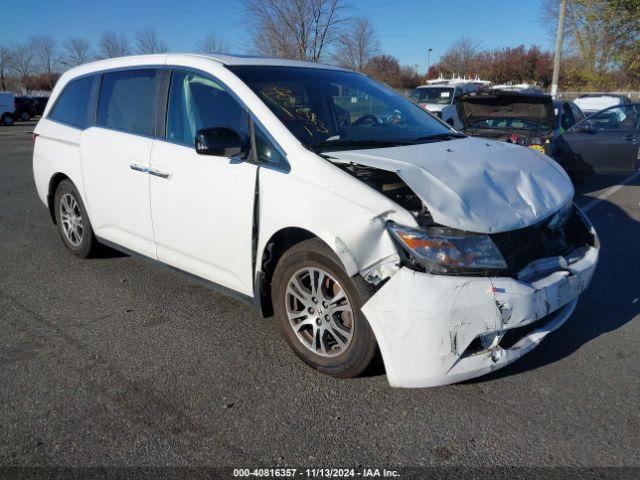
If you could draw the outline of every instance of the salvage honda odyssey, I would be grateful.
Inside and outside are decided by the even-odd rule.
[[[598,258],[599,240],[587,217],[573,202],[574,191],[568,176],[554,161],[539,152],[513,144],[465,136],[384,85],[351,71],[304,62],[223,55],[166,54],[106,60],[77,67],[62,75],[34,132],[33,168],[39,197],[47,205],[65,246],[78,257],[89,257],[104,245],[160,262],[252,302],[263,316],[274,316],[290,348],[306,363],[321,372],[343,378],[361,374],[379,351],[392,386],[419,387],[449,384],[491,372],[521,357],[566,321],[592,277]]]

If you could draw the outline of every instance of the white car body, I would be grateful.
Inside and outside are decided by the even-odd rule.
[[[454,104],[448,104],[446,105],[430,103],[421,103],[420,105],[428,111],[434,114],[448,124],[457,129],[461,129],[463,125],[458,116],[457,110]]]
[[[411,269],[402,262],[399,248],[387,229],[388,222],[418,229],[416,215],[337,166],[342,163],[363,165],[397,174],[425,204],[437,224],[472,232],[495,234],[534,226],[552,217],[573,200],[574,190],[565,172],[551,159],[529,149],[483,139],[470,138],[400,147],[330,152],[324,157],[304,147],[253,90],[229,69],[228,65],[277,65],[321,69],[334,68],[301,62],[224,56],[166,54],[106,60],[73,68],[60,78],[37,128],[33,162],[36,187],[42,202],[51,208],[53,189],[59,178],[70,178],[83,200],[96,236],[105,243],[157,260],[220,286],[260,305],[261,260],[275,238],[301,229],[321,239],[336,253],[349,277],[360,276],[378,289],[362,309],[377,339],[391,386],[418,387],[441,385],[472,378],[504,366],[535,347],[543,337],[563,324],[575,307],[578,295],[589,285],[598,257],[597,235],[582,216],[596,243],[565,256],[538,259],[511,277],[435,275]],[[150,136],[135,135],[92,125],[82,130],[48,118],[58,96],[71,80],[97,72],[145,66],[163,68],[187,68],[204,72],[225,84],[266,131],[287,160],[289,168],[273,168],[240,161],[231,163],[199,156],[195,149]],[[549,319],[508,348],[502,348],[497,340],[486,348],[466,356],[467,347],[482,335],[500,334],[532,324],[543,318]]]

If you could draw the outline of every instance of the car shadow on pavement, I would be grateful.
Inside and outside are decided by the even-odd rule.
[[[575,194],[575,198],[578,204],[584,205],[585,204],[592,199],[589,195],[606,189],[619,184],[625,180],[631,173],[621,173],[619,174],[605,174],[583,175],[576,176],[572,178],[574,184]]]
[[[572,354],[588,343],[602,335],[616,330],[628,323],[640,314],[640,256],[631,252],[637,252],[640,235],[640,223],[631,217],[615,204],[605,200],[596,206],[588,213],[600,238],[601,247],[598,265],[590,286],[580,297],[577,308],[569,319],[561,328],[547,336],[537,348],[512,364],[486,376],[467,382],[472,383],[488,381],[536,369],[555,362]],[[603,178],[596,182],[602,185]],[[606,188],[607,184],[596,189]]]
[[[129,255],[121,251],[115,249],[103,244],[100,244],[96,252],[92,256],[93,259],[102,259],[117,258],[128,257]]]

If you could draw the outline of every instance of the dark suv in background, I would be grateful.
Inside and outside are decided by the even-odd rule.
[[[43,96],[35,96],[37,97],[32,97],[33,105],[35,111],[35,115],[42,115],[44,112],[46,106],[49,99],[49,97]]]
[[[33,117],[37,115],[41,115],[44,109],[40,110],[38,103],[34,98],[25,96],[15,96],[15,105],[16,109],[13,115],[15,120],[29,121]]]

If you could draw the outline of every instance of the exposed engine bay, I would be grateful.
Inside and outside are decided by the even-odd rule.
[[[413,214],[420,226],[425,226],[432,225],[434,222],[428,210],[422,201],[406,183],[394,172],[383,170],[373,167],[353,163],[348,164],[335,164],[375,190],[381,193],[395,202]]]
[[[493,139],[524,146],[544,144],[549,134],[549,130],[524,130],[502,129],[497,128],[493,129],[483,128],[466,128],[465,133],[474,136]]]
[[[467,134],[525,146],[546,144],[554,126],[555,116],[551,97],[537,92],[519,92],[492,90],[472,95],[465,95],[458,99],[456,107],[463,126],[462,130]]]

